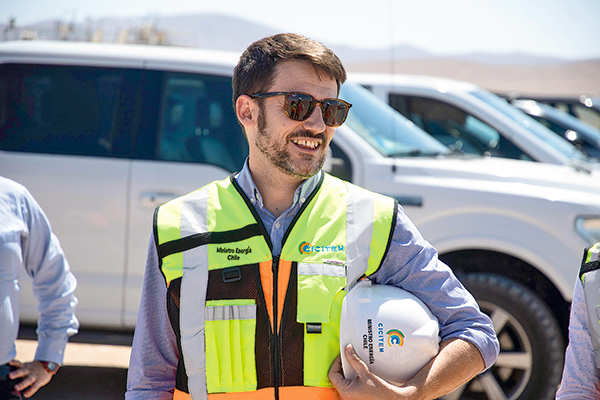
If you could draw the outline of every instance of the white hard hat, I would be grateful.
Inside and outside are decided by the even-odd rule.
[[[367,365],[370,371],[389,382],[400,385],[409,380],[439,352],[439,328],[438,321],[423,302],[409,292],[393,286],[372,284],[366,280],[360,282],[345,296],[342,306],[340,326],[340,343],[344,375],[348,379],[352,379],[358,375],[345,358],[344,349],[348,344],[352,344],[360,357]]]

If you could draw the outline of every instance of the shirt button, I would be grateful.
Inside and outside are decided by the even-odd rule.
[[[306,199],[303,197],[300,199],[301,204],[302,203],[304,203]]]
[[[250,200],[253,205],[256,201],[256,200],[254,197],[250,199]]]
[[[280,227],[280,223],[276,223],[275,226],[278,230]]]

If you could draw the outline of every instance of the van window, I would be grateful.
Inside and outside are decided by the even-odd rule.
[[[160,130],[158,137],[157,160],[203,163],[207,163],[219,166],[231,172],[241,169],[248,152],[247,142],[238,123],[232,107],[232,97],[231,78],[205,75],[174,73],[166,73],[162,100]]]
[[[113,123],[126,70],[88,67],[32,65],[2,65],[0,71],[0,148],[6,150],[28,152],[94,156],[113,156]]]

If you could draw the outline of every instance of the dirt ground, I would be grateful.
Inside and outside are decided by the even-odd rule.
[[[387,62],[371,62],[357,63],[346,65],[348,72],[390,73],[435,76],[444,77],[473,83],[495,93],[507,94],[516,93],[534,95],[559,95],[579,97],[580,95],[595,96],[600,96],[600,60],[595,60],[543,66],[479,64],[460,60],[433,58],[433,59],[399,60],[393,63]]]

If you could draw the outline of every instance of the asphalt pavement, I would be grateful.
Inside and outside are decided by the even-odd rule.
[[[64,364],[48,385],[40,389],[31,399],[36,400],[103,400],[124,399],[124,394],[126,390],[127,368],[133,335],[133,332],[107,331],[82,328],[79,333],[71,338],[65,352],[65,359]],[[35,327],[22,325],[17,342],[17,359],[23,362],[33,359],[36,344]]]
[[[63,366],[48,385],[39,390],[31,399],[36,400],[117,400],[115,399],[123,400],[126,389],[127,369],[123,368],[95,367],[77,366]]]

